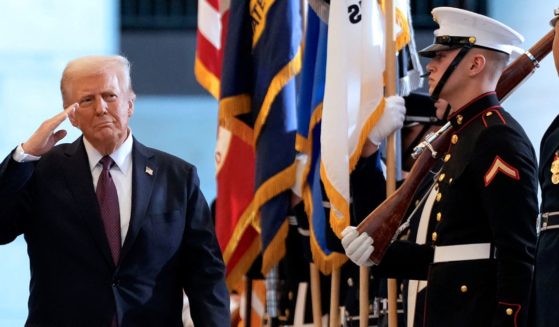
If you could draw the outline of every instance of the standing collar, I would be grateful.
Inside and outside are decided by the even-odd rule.
[[[129,133],[126,139],[123,144],[119,147],[114,152],[109,155],[119,169],[125,174],[132,165],[132,153],[133,141],[132,132],[129,128]],[[84,136],[83,140],[85,148],[88,158],[90,169],[93,170],[103,156]]]
[[[460,129],[467,125],[476,117],[480,114],[488,109],[493,108],[500,107],[500,103],[497,97],[496,92],[492,91],[480,95],[472,100],[455,112],[450,115],[448,119],[456,130]]]

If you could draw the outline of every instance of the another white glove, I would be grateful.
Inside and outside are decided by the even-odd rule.
[[[366,233],[361,233],[360,235],[355,226],[348,226],[341,232],[342,238],[341,242],[346,254],[352,262],[360,266],[372,266],[373,264],[372,260],[369,259],[374,250],[373,243],[373,239]]]
[[[303,153],[298,153],[300,154],[297,154],[295,159],[296,165],[296,176],[294,185],[291,188],[292,192],[300,198],[302,198],[303,177],[303,173],[306,166],[308,160],[308,156],[307,155]]]
[[[385,138],[403,126],[406,111],[404,98],[400,96],[390,96],[385,99],[385,106],[383,114],[377,123],[372,129],[368,136],[369,140],[374,144],[378,146]]]

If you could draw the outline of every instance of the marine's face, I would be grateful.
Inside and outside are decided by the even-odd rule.
[[[432,95],[436,87],[449,66],[460,50],[461,49],[451,49],[453,50],[441,51],[437,51],[435,55],[426,66],[427,70],[429,73],[428,83],[429,87],[429,94]],[[439,97],[447,99],[449,98],[450,91],[454,89],[453,85],[456,84],[457,76],[457,68],[451,75],[445,83],[445,84],[439,95]]]

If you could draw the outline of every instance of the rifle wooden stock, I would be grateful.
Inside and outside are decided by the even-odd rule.
[[[426,150],[416,160],[409,174],[401,186],[362,221],[356,229],[360,232],[367,232],[374,240],[374,249],[370,259],[376,264],[380,263],[388,247],[416,193],[421,182],[437,159],[432,157],[431,151]],[[535,60],[525,53],[518,58],[506,68],[499,80],[496,90],[499,99],[503,99],[538,67],[538,63],[551,51],[555,31],[551,30],[532,47],[528,51]],[[449,145],[452,127],[433,141],[431,145],[438,154],[444,154]]]

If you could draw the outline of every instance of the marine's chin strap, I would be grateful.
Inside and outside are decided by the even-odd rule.
[[[457,66],[472,47],[473,46],[465,46],[461,48],[461,49],[453,60],[447,68],[430,96],[433,101],[437,101],[439,98],[441,92],[448,79],[454,71]],[[447,116],[446,112],[444,116]],[[447,110],[448,113],[448,107]]]

